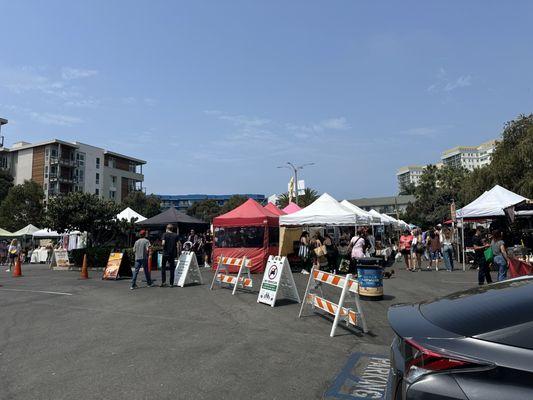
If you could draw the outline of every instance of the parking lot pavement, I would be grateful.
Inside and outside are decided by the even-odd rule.
[[[299,304],[287,304],[272,308],[256,302],[257,294],[239,293],[235,296],[225,289],[209,290],[207,285],[182,288],[146,288],[130,291],[128,280],[104,281],[92,270],[88,281],[78,280],[78,272],[52,271],[43,265],[30,266],[24,265],[22,278],[13,278],[3,270],[0,274],[0,399],[11,399],[300,399],[321,399],[354,352],[386,355],[393,336],[386,319],[387,308],[394,303],[419,301],[476,285],[477,271],[437,272],[433,271],[410,273],[395,267],[395,277],[384,282],[385,299],[381,301],[364,301],[363,306],[371,332],[366,335],[339,327],[336,338],[330,338],[331,319],[314,314],[298,319]],[[294,278],[302,296],[308,276],[297,273]],[[340,292],[327,291],[326,295],[336,301]],[[212,272],[203,270],[204,282],[210,282]],[[262,276],[254,276],[254,286],[257,291]]]

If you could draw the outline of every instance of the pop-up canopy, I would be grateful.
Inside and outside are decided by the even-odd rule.
[[[61,236],[58,232],[50,230],[51,229],[42,229],[33,233],[33,237],[36,238],[57,238]]]
[[[373,209],[372,209],[368,212],[380,221],[380,225],[391,225],[391,221],[384,215],[380,213]]]
[[[289,204],[282,210],[286,213],[284,214],[292,214],[296,212],[301,210],[302,208],[295,203],[291,202],[289,202]]]
[[[31,236],[36,232],[40,230],[40,229],[31,224],[30,224],[25,227],[13,233],[12,236],[16,237],[27,236]]]
[[[192,225],[207,225],[205,222],[199,219],[195,218],[177,210],[173,207],[170,208],[155,216],[145,220],[136,222],[136,225],[141,226],[153,228],[159,227],[163,227],[168,224],[175,225]]]
[[[217,261],[220,256],[239,258],[245,256],[252,261],[251,272],[258,273],[263,272],[269,255],[277,255],[279,243],[279,216],[273,213],[252,199],[248,199],[245,203],[227,213],[213,219],[214,232],[213,267],[216,268]],[[235,268],[230,268],[230,272],[236,272]]]
[[[278,208],[277,206],[272,203],[269,202],[264,208],[269,211],[276,215],[280,216],[282,215],[286,215],[286,213]]]
[[[128,222],[133,220],[136,222],[138,222],[146,220],[146,218],[129,207],[125,209],[116,216],[117,220],[124,220],[128,221]]]
[[[471,203],[460,209],[456,213],[458,219],[485,218],[496,217],[505,215],[504,209],[526,201],[526,198],[510,191],[498,185],[485,192]]]
[[[352,203],[347,200],[343,200],[340,204],[351,210],[356,214],[356,220],[357,224],[366,224],[370,225],[375,224],[381,224],[381,219],[374,216],[368,212],[360,208],[356,205]]]
[[[4,229],[0,228],[0,237],[6,238],[9,237],[13,237],[13,234],[10,232]]]
[[[323,225],[328,226],[350,226],[356,224],[356,214],[351,210],[342,205],[329,194],[325,193],[308,206],[299,211],[292,214],[280,217],[280,225],[285,226],[319,226]]]

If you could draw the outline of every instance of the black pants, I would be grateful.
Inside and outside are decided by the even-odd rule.
[[[492,279],[490,273],[490,269],[488,264],[484,258],[485,257],[479,257],[475,259],[478,266],[478,281],[479,285],[483,285],[485,281],[485,279],[488,284],[492,283]]]
[[[166,283],[166,274],[167,264],[169,265],[170,273],[170,283],[171,287],[174,283],[175,271],[175,257],[174,257],[163,255],[162,257],[161,274],[162,284]]]

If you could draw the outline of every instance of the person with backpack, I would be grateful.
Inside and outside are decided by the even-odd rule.
[[[359,228],[356,233],[356,235],[352,237],[350,241],[349,250],[351,254],[351,258],[350,273],[357,273],[357,267],[358,259],[365,257],[365,234],[363,229]]]

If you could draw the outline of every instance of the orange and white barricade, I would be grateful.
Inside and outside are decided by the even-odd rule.
[[[251,290],[253,285],[250,271],[251,263],[246,257],[238,258],[219,256],[217,266],[210,289],[211,291],[217,283],[219,286],[226,285],[233,288],[232,295],[236,293],[237,288]],[[237,275],[230,275],[229,270],[229,266],[238,267],[239,269]]]
[[[358,284],[357,280],[353,279],[351,274],[344,276],[337,275],[312,268],[299,315],[300,318],[306,306],[311,306],[313,311],[319,309],[329,314],[334,316],[333,326],[331,330],[330,337],[335,336],[335,331],[339,321],[344,321],[347,325],[351,325],[360,327],[364,333],[368,332],[366,321],[360,302],[358,292]],[[342,289],[339,301],[335,303],[324,298],[322,287],[323,283],[329,285]],[[350,293],[353,295],[355,303],[355,309],[346,307],[345,300]]]

